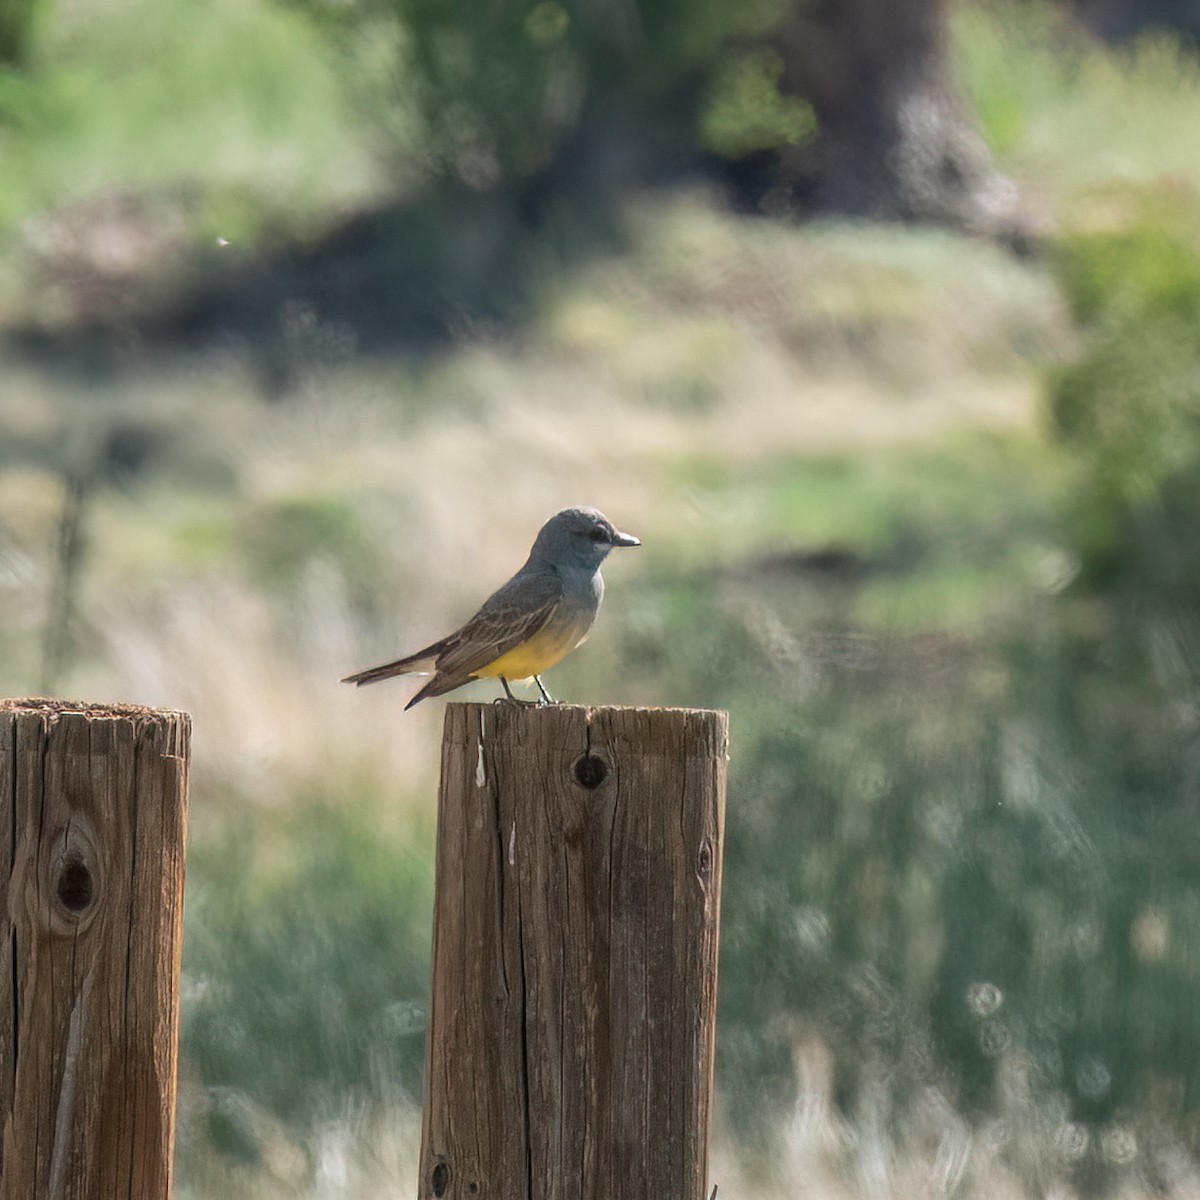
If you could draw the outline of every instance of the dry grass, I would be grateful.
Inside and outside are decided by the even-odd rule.
[[[238,1095],[189,1094],[185,1088],[179,1112],[180,1163],[175,1190],[179,1200],[209,1200],[220,1196],[247,1200],[406,1200],[417,1191],[420,1114],[408,1107],[396,1107],[373,1115],[330,1120],[308,1142],[299,1142],[285,1126]],[[257,1150],[257,1159],[250,1163],[211,1154],[204,1147],[200,1110],[215,1111],[245,1134]],[[199,1137],[195,1155],[188,1138]]]
[[[775,1117],[771,1135],[776,1153],[754,1156],[719,1132],[710,1174],[724,1200],[902,1200],[1073,1200],[1095,1193],[1086,1183],[1085,1158],[1104,1164],[1106,1194],[1126,1200],[1147,1200],[1151,1197],[1192,1200],[1200,1196],[1200,1170],[1188,1150],[1153,1129],[1115,1122],[1093,1133],[1068,1118],[1064,1101],[1036,1095],[1030,1084],[1030,1064],[1014,1053],[1000,1071],[998,1114],[974,1125],[962,1118],[950,1093],[932,1084],[923,1089],[898,1120],[887,1102],[888,1076],[882,1068],[861,1110],[849,1116],[839,1113],[833,1098],[834,1055],[820,1039],[808,1037],[795,1046],[796,1091],[790,1105]]]
[[[1184,1148],[1174,1143],[1154,1144],[1155,1134],[1116,1122],[1093,1135],[1067,1118],[1063,1107],[1033,1098],[1024,1064],[1015,1056],[1003,1071],[1001,1114],[973,1126],[958,1113],[952,1096],[932,1085],[921,1091],[899,1122],[887,1108],[887,1074],[882,1072],[858,1113],[839,1114],[833,1098],[833,1056],[823,1041],[809,1037],[795,1047],[797,1086],[792,1101],[772,1116],[767,1140],[753,1150],[734,1139],[719,1105],[709,1176],[720,1200],[1037,1200],[1078,1200],[1092,1191],[1079,1182],[1081,1163],[1091,1152],[1109,1168],[1107,1194],[1123,1200],[1196,1200],[1200,1195],[1200,1170]],[[305,1142],[243,1096],[184,1088],[180,1112],[181,1200],[225,1196],[248,1200],[373,1200],[411,1196],[417,1184],[420,1114],[404,1104],[373,1114],[332,1119]],[[217,1112],[257,1148],[253,1165],[206,1153],[201,1115]]]

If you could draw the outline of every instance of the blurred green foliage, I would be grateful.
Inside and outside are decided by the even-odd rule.
[[[402,840],[384,835],[374,826],[363,798],[348,796],[345,806],[299,804],[285,813],[255,815],[248,808],[224,839],[210,839],[195,849],[188,890],[183,1051],[190,1075],[220,1095],[231,1091],[296,1127],[309,1128],[352,1107],[393,1103],[419,1095],[428,979],[432,889],[430,831],[414,830]],[[244,1155],[250,1151],[230,1141],[234,1132],[216,1119],[211,1135],[224,1149]]]
[[[808,134],[811,122],[806,110],[779,97],[775,84],[779,75],[760,59],[743,57],[726,67],[722,50],[735,38],[762,31],[787,11],[787,0],[761,0],[733,6],[714,0],[648,0],[623,6],[535,0],[485,7],[434,0],[287,0],[312,15],[357,55],[366,40],[391,47],[396,100],[418,125],[411,141],[436,177],[459,179],[474,187],[519,185],[546,167],[576,125],[586,104],[598,97],[606,104],[654,102],[698,76],[720,75],[710,97],[703,131],[711,148],[726,151],[791,140]]]
[[[277,228],[301,229],[331,203],[363,200],[380,178],[352,102],[315,30],[270,4],[224,0],[203,4],[185,0],[164,7],[150,0],[97,0],[86,5],[44,4],[23,70],[0,70],[0,133],[3,137],[4,169],[0,184],[0,248],[19,221],[85,201],[95,205],[109,194],[155,196],[172,205],[195,245],[210,247],[218,234],[236,245]]]
[[[1200,1100],[1200,1044],[1189,1017],[1200,1001],[1200,911],[1195,902],[1198,832],[1194,803],[1194,724],[1168,716],[1179,697],[1140,688],[1122,662],[1105,662],[1106,645],[1071,633],[1071,602],[1059,597],[1004,646],[989,649],[943,637],[866,639],[852,627],[826,630],[791,665],[747,638],[738,621],[701,610],[689,631],[708,628],[714,673],[704,699],[732,705],[735,734],[726,852],[719,1062],[726,1095],[764,1096],[775,1112],[793,1095],[796,1047],[816,1037],[833,1050],[833,1101],[855,1128],[878,1119],[895,1132],[931,1084],[944,1088],[967,1119],[1010,1122],[1004,1154],[1032,1192],[1038,1180],[1025,1155],[1045,1155],[1040,1167],[1082,1183],[1115,1177],[1102,1149],[1107,1131],[1124,1122],[1150,1147],[1189,1137]],[[745,1138],[771,1136],[753,1103],[735,1109]],[[1070,1157],[1058,1141],[1065,1120],[1083,1128],[1086,1150]]]
[[[250,571],[267,587],[285,593],[294,589],[306,568],[314,561],[325,561],[355,589],[356,598],[367,578],[373,580],[376,589],[384,575],[384,555],[361,512],[343,495],[303,494],[262,499],[243,515],[239,532],[239,548]]]
[[[774,52],[764,52],[731,56],[718,64],[714,72],[709,93],[700,115],[700,140],[704,146],[720,155],[736,158],[758,151],[807,141],[816,134],[816,119],[810,104],[796,97],[781,95],[778,86],[784,64]]]
[[[1115,227],[1064,237],[1059,251],[1064,291],[1082,327],[1085,352],[1054,374],[1049,405],[1055,432],[1079,462],[1082,477],[1075,513],[1076,539],[1086,567],[1097,579],[1111,582],[1125,572],[1136,587],[1138,572],[1151,571],[1140,586],[1150,592],[1163,583],[1176,597],[1184,575],[1196,569],[1186,532],[1190,495],[1200,476],[1200,228],[1200,199],[1190,191],[1169,187],[1111,197],[1118,214]],[[1200,595],[1200,577],[1192,583]]]
[[[992,149],[1037,208],[1046,207],[1067,235],[1096,226],[1096,198],[1117,188],[1195,187],[1196,181],[1193,129],[1200,113],[1200,84],[1194,51],[1185,40],[1150,32],[1114,51],[1075,23],[1071,5],[1028,0],[982,0],[952,7],[956,30],[954,68]],[[1131,12],[1146,6],[1114,4]]]
[[[955,68],[972,102],[972,108],[993,150],[1004,155],[1018,148],[1031,127],[1062,92],[1066,77],[1079,74],[1080,51],[1063,10],[1053,5],[1022,0],[1002,5],[982,3],[957,6],[954,15],[960,31]]]

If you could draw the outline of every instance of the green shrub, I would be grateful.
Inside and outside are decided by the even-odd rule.
[[[1085,566],[1097,582],[1109,583],[1145,568],[1145,544],[1162,540],[1151,529],[1165,513],[1162,504],[1166,490],[1186,490],[1186,480],[1200,481],[1200,238],[1197,234],[1200,200],[1185,191],[1168,190],[1124,197],[1122,206],[1129,211],[1116,228],[1076,234],[1063,240],[1057,261],[1067,299],[1083,328],[1084,349],[1077,359],[1051,372],[1049,401],[1053,430],[1077,463],[1081,485],[1071,528]],[[1195,562],[1195,551],[1186,543],[1175,544],[1171,553]]]
[[[713,77],[707,101],[701,112],[701,143],[717,154],[735,158],[762,150],[809,141],[816,134],[816,119],[810,104],[795,97],[784,97],[777,88],[784,64],[773,51],[734,56],[718,65]]]

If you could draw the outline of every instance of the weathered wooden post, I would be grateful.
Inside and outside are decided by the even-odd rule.
[[[0,1200],[157,1200],[169,1196],[174,1123],[189,731],[188,715],[127,705],[85,705],[43,700],[0,700],[0,875],[4,925],[0,944]]]
[[[727,749],[727,714],[703,710],[452,704],[446,709],[439,808],[433,975],[419,1195],[444,1200],[705,1200],[715,1024],[718,923]]]

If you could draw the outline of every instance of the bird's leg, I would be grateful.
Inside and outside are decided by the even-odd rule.
[[[545,704],[552,704],[556,703],[553,698],[548,692],[541,680],[539,676],[535,674],[533,677]]]
[[[498,698],[493,702],[498,704],[506,701],[523,706],[532,706],[538,703],[533,701],[525,700],[515,697],[511,691],[507,679],[503,676],[497,676],[503,686],[505,693],[505,698]]]

